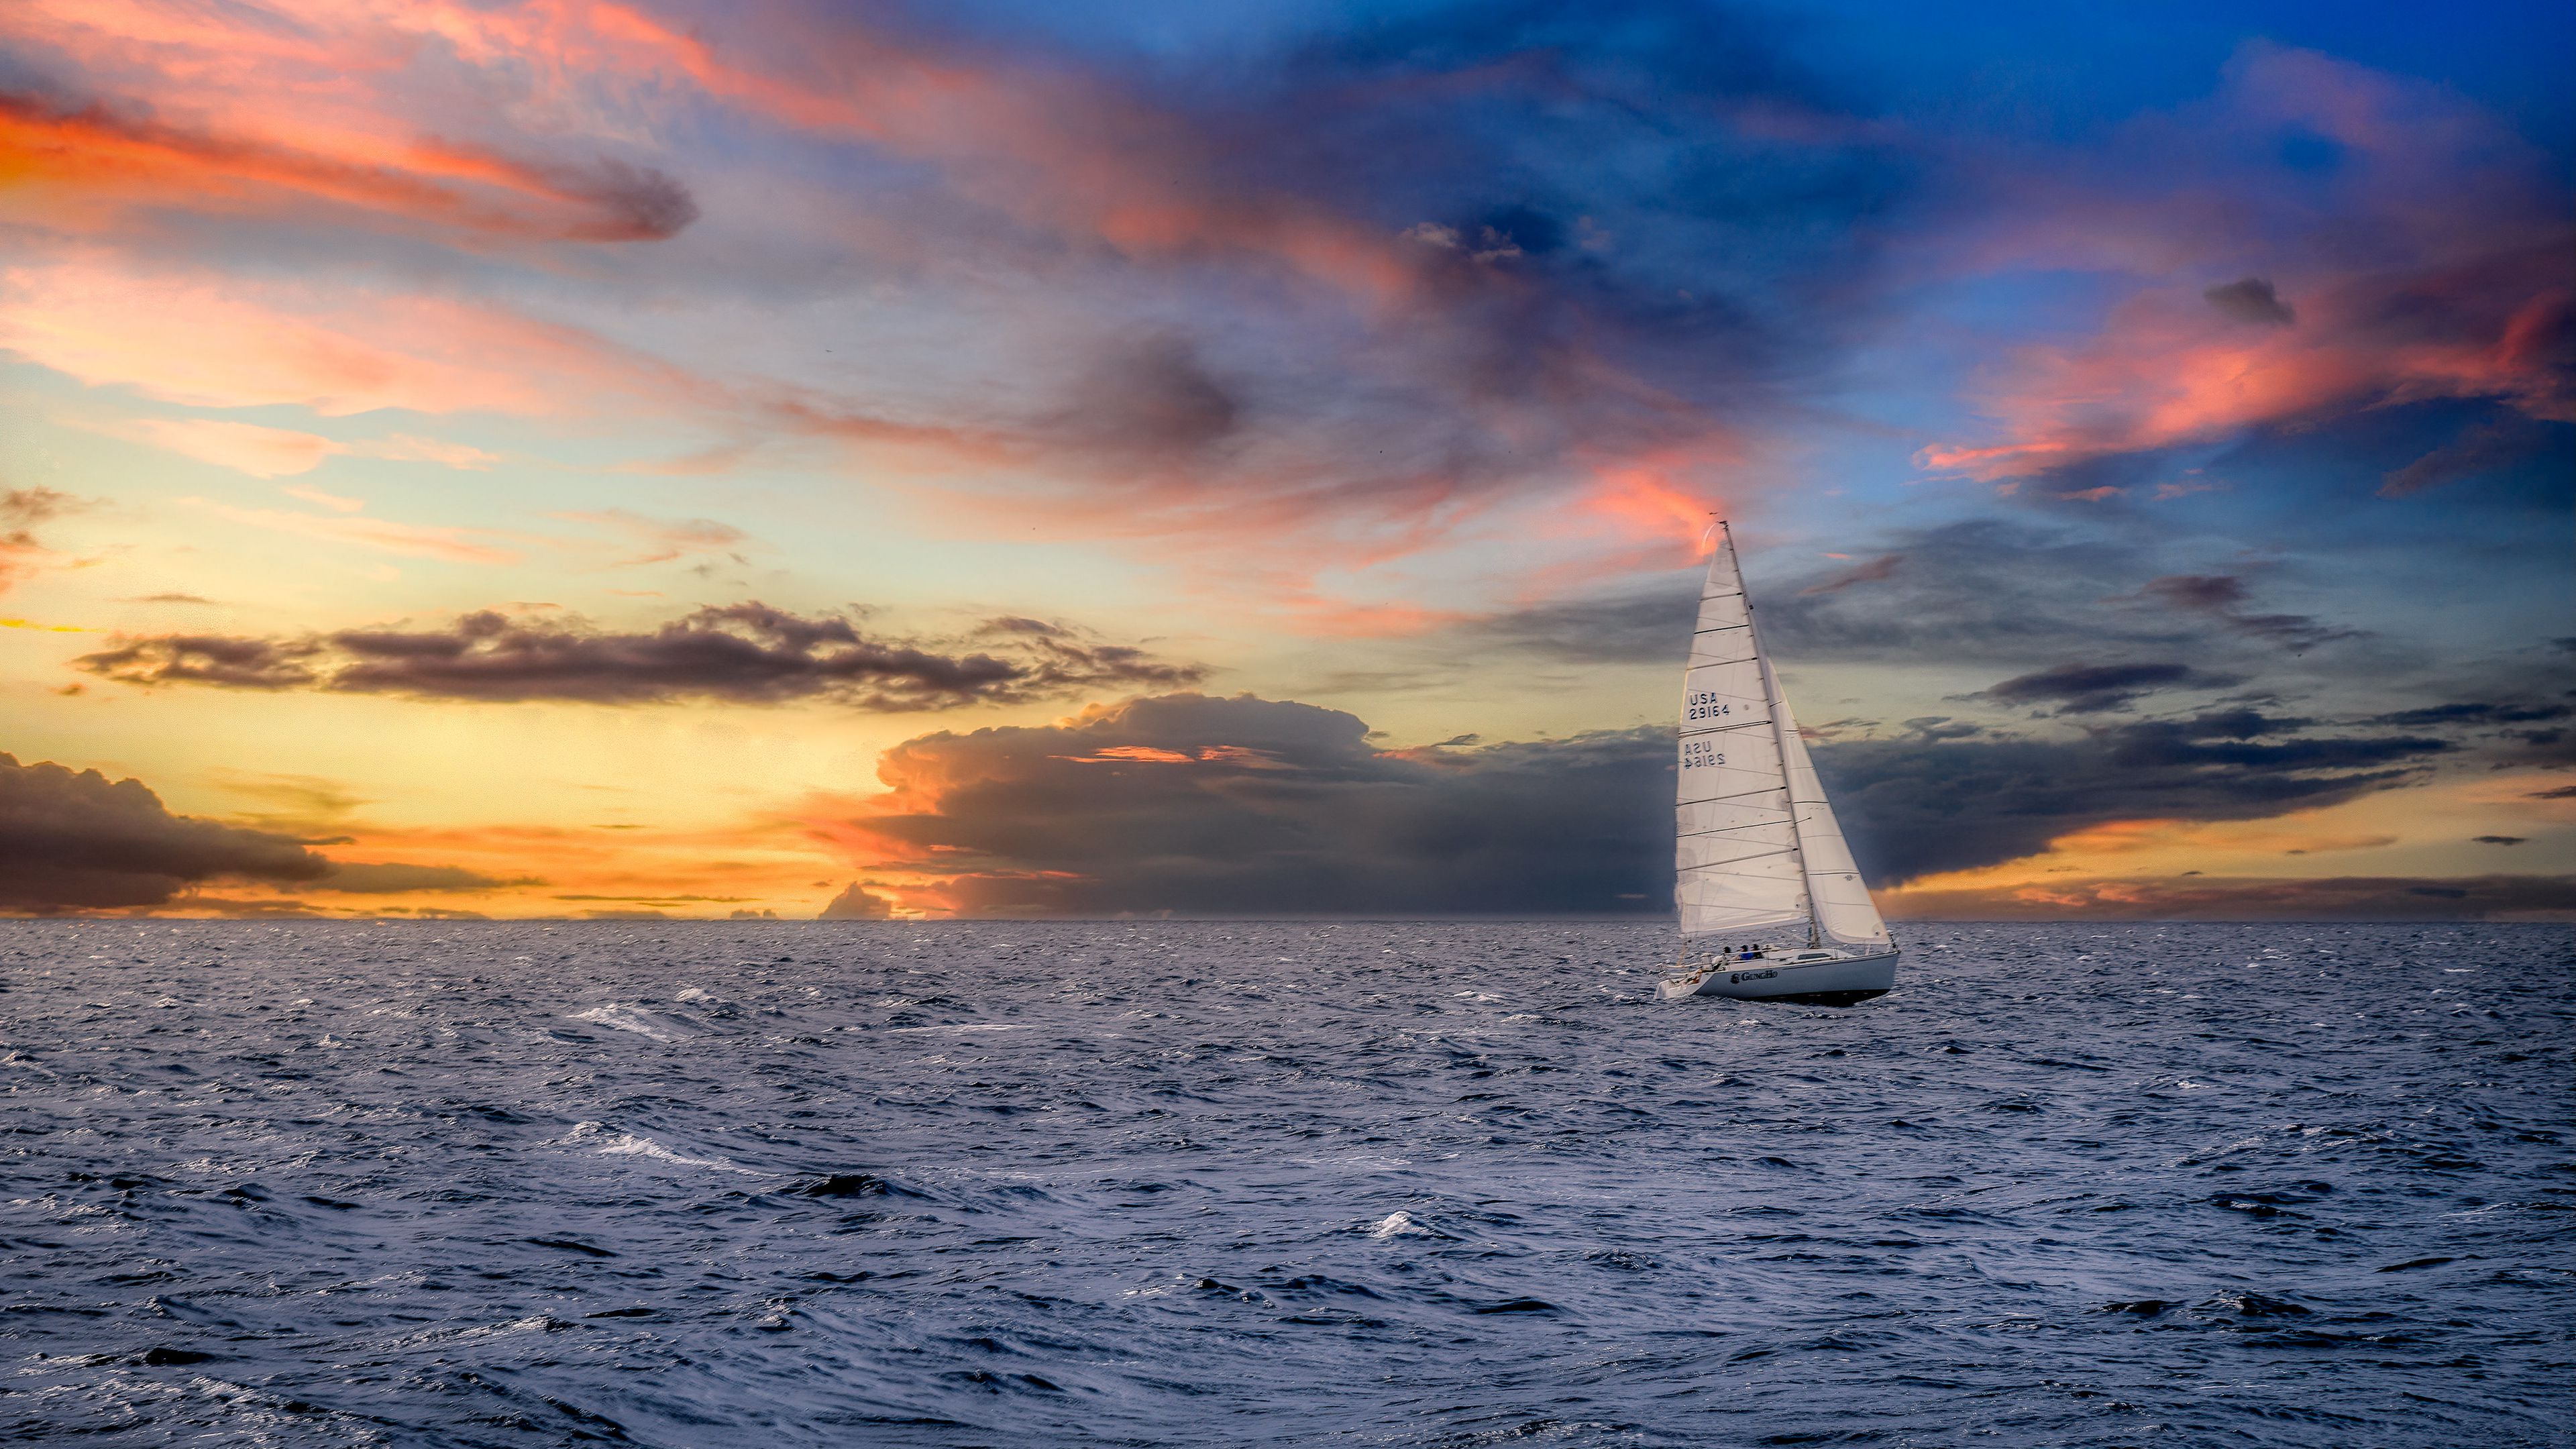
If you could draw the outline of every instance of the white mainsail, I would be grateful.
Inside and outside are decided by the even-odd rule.
[[[1730,533],[1723,525],[1708,569],[1685,684],[1677,794],[1676,902],[1684,937],[1765,933],[1784,926],[1812,927],[1817,937],[1848,946],[1886,946],[1889,936],[1863,884],[1757,636]]]

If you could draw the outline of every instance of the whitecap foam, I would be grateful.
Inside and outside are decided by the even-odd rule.
[[[1375,1223],[1368,1231],[1367,1236],[1373,1239],[1383,1240],[1402,1235],[1429,1235],[1429,1230],[1418,1223],[1406,1211],[1396,1211]]]
[[[660,1042],[676,1041],[683,1034],[674,1021],[642,1008],[608,1003],[587,1011],[568,1014],[568,1019],[641,1035]]]
[[[597,1122],[581,1122],[560,1141],[566,1145],[587,1144],[596,1154],[639,1157],[678,1166],[687,1166],[747,1175],[759,1175],[753,1171],[720,1159],[691,1157],[674,1151],[644,1136],[623,1132],[611,1134],[607,1128]]]

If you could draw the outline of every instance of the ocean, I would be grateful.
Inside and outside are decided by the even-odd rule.
[[[1651,1000],[1666,923],[412,923],[94,921],[0,922],[0,1424],[11,1437],[97,1444],[670,1445],[2562,1445],[2576,1442],[2576,929],[2552,925],[1924,925],[1908,928],[1898,991],[1855,1009]]]

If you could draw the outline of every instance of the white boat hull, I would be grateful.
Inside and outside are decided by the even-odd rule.
[[[1783,1000],[1833,1005],[1851,1005],[1892,991],[1899,952],[1892,952],[1798,964],[1762,959],[1751,960],[1719,959],[1705,961],[1660,981],[1657,994],[1667,1000],[1696,996],[1714,996],[1743,1000]]]

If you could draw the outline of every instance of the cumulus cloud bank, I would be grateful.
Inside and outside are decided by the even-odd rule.
[[[112,781],[96,770],[75,771],[51,761],[26,764],[0,752],[0,912],[47,914],[160,906],[193,887],[224,881],[355,894],[488,889],[535,882],[498,879],[453,866],[332,861],[295,836],[170,813],[156,794],[136,778]]]
[[[1293,702],[1176,694],[1095,709],[1056,725],[928,734],[890,750],[879,771],[892,793],[832,827],[859,849],[933,877],[938,903],[968,914],[1556,914],[1668,910],[1670,741],[1662,730],[1633,730],[1472,749],[1375,750],[1364,722],[1349,713]]]
[[[329,875],[334,865],[289,836],[170,814],[153,792],[134,778],[112,782],[94,769],[77,772],[55,763],[20,764],[12,755],[0,754],[0,910],[48,913],[78,909],[152,906],[163,903],[185,888],[220,876],[277,883],[310,883]]]
[[[879,772],[890,793],[816,829],[871,862],[927,882],[906,904],[991,915],[1663,913],[1671,902],[1672,736],[1659,728],[1596,732],[1566,739],[1387,751],[1370,746],[1365,722],[1345,712],[1284,701],[1177,694],[1094,708],[1056,725],[926,734],[887,753]],[[2412,767],[2454,746],[2417,735],[2313,735],[2308,722],[2240,710],[2093,730],[2070,740],[2009,739],[1926,729],[1902,739],[1819,742],[1815,751],[1864,868],[1879,885],[2029,856],[2073,830],[2121,819],[2244,820],[2335,802],[2411,778]]]

